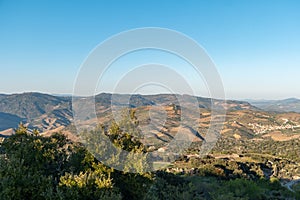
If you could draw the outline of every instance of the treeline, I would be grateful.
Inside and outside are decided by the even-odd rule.
[[[180,175],[163,171],[158,171],[151,173],[145,173],[140,169],[136,169],[137,173],[129,173],[133,169],[126,171],[119,171],[106,166],[95,158],[82,144],[73,142],[66,138],[64,135],[57,133],[49,137],[41,137],[38,132],[29,133],[26,127],[22,125],[15,132],[15,134],[3,141],[0,148],[1,152],[0,157],[0,199],[8,200],[13,199],[33,199],[37,200],[41,199],[50,200],[77,199],[79,200],[84,199],[88,200],[105,199],[117,200],[119,199],[132,200],[147,199],[145,200],[174,199],[184,200],[193,199],[250,199],[296,199],[297,195],[281,187],[279,183],[261,179],[254,181],[241,178],[225,180],[221,177],[205,175],[192,176],[185,174]],[[122,149],[129,151],[146,153],[143,144],[134,139],[130,134],[122,131],[115,123],[109,129],[109,139],[117,146]],[[101,134],[96,131],[90,131],[94,138],[96,133]],[[141,165],[129,165],[133,167],[141,168]]]
[[[25,126],[20,126],[16,133],[3,141],[1,145],[0,164],[0,199],[6,200],[13,199],[33,199],[37,200],[42,199],[109,199],[113,200],[122,199],[197,199],[199,195],[191,183],[178,176],[164,172],[154,173],[134,173],[118,171],[104,165],[96,159],[86,149],[82,144],[72,142],[63,135],[58,133],[48,137],[43,137],[38,134],[29,133]],[[121,146],[128,144],[125,148],[131,149],[132,142],[128,143],[128,134],[118,138],[113,135],[110,137]]]

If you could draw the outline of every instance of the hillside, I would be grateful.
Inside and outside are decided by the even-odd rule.
[[[0,112],[0,131],[1,131],[12,128],[13,127],[17,127],[19,123],[23,121],[24,119],[19,117],[19,116],[7,113]]]
[[[98,119],[92,116],[81,120],[80,124],[84,126],[93,123],[101,124],[100,129],[114,142],[118,140],[126,140],[119,146],[123,147],[136,141],[143,147],[145,152],[159,152],[155,156],[163,160],[153,163],[153,168],[160,165],[166,166],[162,173],[168,173],[186,177],[188,181],[202,188],[219,188],[217,193],[223,193],[222,188],[236,181],[238,186],[240,182],[256,184],[259,189],[263,184],[267,192],[260,192],[265,193],[262,199],[275,199],[279,197],[293,196],[293,191],[298,191],[297,184],[300,180],[299,159],[300,145],[300,113],[267,111],[252,105],[248,102],[231,100],[225,102],[220,100],[198,97],[199,116],[189,107],[193,102],[194,97],[187,95],[172,95],[168,94],[150,95],[131,95],[101,93],[95,97],[95,108]],[[0,142],[9,137],[20,122],[24,122],[29,128],[29,134],[35,141],[46,136],[46,140],[57,137],[54,133],[60,131],[73,142],[78,142],[78,136],[74,127],[71,97],[58,96],[36,93],[26,93],[10,95],[0,95]],[[203,144],[207,143],[206,136],[212,118],[211,101],[219,108],[225,108],[227,112],[225,122],[219,122],[222,127],[219,140],[204,157],[201,152]],[[181,154],[172,151],[168,146],[178,133],[192,139],[190,146]],[[181,112],[183,107],[188,111],[186,117],[200,126],[194,128],[188,124],[181,124]],[[114,124],[112,109],[119,108],[119,122]],[[42,134],[35,137],[31,132],[33,128],[38,129]],[[84,102],[90,97],[76,97],[79,101]],[[180,99],[185,99],[186,105],[180,105]],[[213,192],[205,193],[201,191],[201,195],[209,196]],[[87,108],[83,102],[82,107],[83,111]],[[93,132],[99,135],[103,132]],[[101,151],[106,148],[96,148]],[[15,134],[14,137],[23,137]],[[277,188],[272,188],[274,184]]]
[[[6,120],[5,124],[6,128],[15,128],[20,121],[24,122],[30,127],[37,128],[41,131],[54,128],[61,126],[68,126],[71,122],[72,118],[71,105],[71,98],[63,97],[57,97],[46,94],[36,93],[22,93],[24,94],[0,95],[0,112],[4,115]],[[11,117],[5,117],[10,115],[16,116],[13,118]]]
[[[300,99],[292,98],[288,98],[290,99],[280,100],[248,100],[251,104],[257,107],[266,111],[275,112],[296,112],[300,113]]]
[[[195,130],[190,127],[193,135],[204,136],[209,127],[211,119],[211,103],[226,109],[227,113],[226,120],[223,125],[222,135],[239,139],[243,139],[264,138],[269,137],[275,140],[287,140],[299,137],[300,114],[294,113],[278,113],[263,111],[262,104],[256,104],[259,108],[244,101],[229,100],[225,103],[224,101],[214,99],[199,97],[195,97],[198,101],[200,110],[199,117],[195,118],[191,114],[191,119],[199,124],[199,129]],[[55,130],[75,130],[69,127],[72,125],[72,98],[63,96],[54,96],[46,94],[36,93],[24,93],[22,94],[0,95],[0,131],[4,131],[8,129],[15,128],[21,122],[25,123],[30,129],[36,128],[41,132],[47,132]],[[95,96],[95,106],[98,118],[98,123],[105,124],[110,124],[113,118],[111,109],[115,107],[123,109],[129,109],[135,112],[140,125],[146,126],[150,122],[149,113],[154,109],[158,109],[157,112],[161,112],[167,114],[167,120],[163,127],[153,127],[149,131],[148,140],[154,143],[164,143],[169,141],[177,131],[180,119],[180,113],[178,109],[180,99],[184,99],[187,104],[185,105],[187,110],[189,110],[189,102],[193,102],[194,97],[187,95],[158,94],[156,95],[134,95],[101,93]],[[280,101],[289,105],[293,104],[296,109],[298,100],[294,99]],[[96,121],[95,117],[82,120],[82,124],[88,123],[92,121]],[[78,98],[84,102],[84,97],[76,97]],[[188,112],[193,112],[193,109]]]

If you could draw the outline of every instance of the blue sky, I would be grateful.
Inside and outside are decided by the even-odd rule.
[[[300,92],[298,88],[300,84],[300,1],[278,0],[233,0],[164,1],[147,0],[108,1],[63,1],[29,0],[25,1],[5,0],[0,0],[0,67],[1,71],[0,84],[0,93],[12,93],[30,91],[37,91],[49,93],[72,93],[75,79],[80,66],[91,50],[104,40],[113,35],[129,29],[145,27],[160,27],[172,29],[184,33],[197,41],[207,52],[214,61],[223,81],[227,98],[242,99],[246,98],[261,99],[280,99],[292,97],[300,97]]]

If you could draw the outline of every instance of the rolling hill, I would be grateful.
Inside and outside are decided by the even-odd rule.
[[[300,113],[300,99],[292,98],[288,98],[290,99],[278,100],[248,100],[251,104],[257,107],[266,111],[275,112],[295,112]]]
[[[285,140],[299,136],[300,114],[295,113],[283,112],[285,108],[290,111],[300,110],[297,99],[291,99],[273,102],[252,102],[255,106],[245,101],[228,100],[226,103],[220,100],[200,97],[196,97],[200,111],[199,117],[191,119],[199,124],[199,128],[195,130],[190,126],[190,132],[200,138],[204,136],[209,127],[211,119],[211,103],[226,109],[227,111],[226,119],[223,125],[222,135],[238,139],[245,138],[249,139],[270,137],[276,140]],[[72,99],[70,96],[55,96],[39,93],[24,93],[22,94],[0,95],[0,133],[9,129],[14,128],[21,122],[25,123],[30,129],[36,128],[43,133],[49,133],[54,131],[67,130],[71,130],[73,124]],[[180,114],[176,109],[180,104],[178,99],[185,99],[187,109],[195,97],[187,95],[157,94],[158,95],[141,95],[137,94],[133,95],[101,93],[95,96],[95,106],[98,118],[93,118],[84,119],[82,123],[93,121],[103,124],[109,124],[113,119],[111,111],[112,107],[119,107],[129,109],[135,111],[139,125],[149,124],[150,120],[149,113],[154,109],[161,109],[167,116],[167,120],[162,127],[152,127],[149,133],[148,140],[154,142],[168,142],[177,132],[180,119]],[[280,113],[273,112],[279,110],[283,111]],[[78,98],[84,100],[83,96]],[[191,114],[194,111],[190,110]]]
[[[36,128],[43,132],[48,129],[56,128],[62,125],[67,127],[71,122],[72,118],[71,105],[71,98],[51,96],[52,95],[37,93],[22,93],[24,94],[1,95],[0,98],[0,111],[2,115],[1,127],[10,128],[14,128],[21,122],[26,124],[32,128]],[[2,121],[5,119],[7,121]],[[2,130],[5,128],[1,128]]]

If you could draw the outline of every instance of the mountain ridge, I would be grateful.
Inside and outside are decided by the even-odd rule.
[[[277,112],[281,113],[284,112],[295,112],[300,113],[300,99],[294,98],[286,98],[288,99],[276,100],[248,100],[248,102],[257,107],[266,111]]]
[[[293,127],[298,130],[298,121],[300,125],[300,114],[288,114],[290,113],[277,114],[273,112],[266,111],[259,107],[254,106],[248,102],[239,100],[226,100],[214,99],[203,97],[197,97],[189,95],[159,94],[144,95],[138,94],[122,94],[100,93],[95,96],[95,106],[98,118],[90,118],[85,120],[89,121],[98,120],[98,123],[108,123],[113,120],[111,112],[112,106],[131,109],[138,113],[140,120],[140,124],[145,124],[149,123],[149,112],[155,107],[160,106],[168,115],[171,120],[166,124],[172,127],[163,127],[163,130],[154,131],[154,135],[159,138],[160,136],[165,137],[165,133],[176,133],[176,125],[180,119],[177,108],[182,105],[178,102],[182,97],[188,103],[185,106],[193,105],[195,98],[198,102],[199,112],[199,119],[193,118],[200,126],[200,130],[193,130],[192,132],[203,132],[207,129],[212,118],[211,113],[211,104],[214,103],[217,107],[222,108],[227,110],[226,119],[222,133],[231,137],[240,138],[254,138],[258,135],[274,136],[269,134],[275,132],[279,138],[284,138],[279,131],[283,134],[287,131],[293,135],[295,132]],[[67,127],[73,126],[72,97],[60,96],[56,96],[40,93],[32,92],[28,93],[5,95],[0,95],[0,132],[9,129],[14,129],[21,121],[31,129],[38,129],[42,134],[56,130],[72,129]],[[82,100],[92,97],[73,97]],[[297,100],[289,99],[290,103]]]

